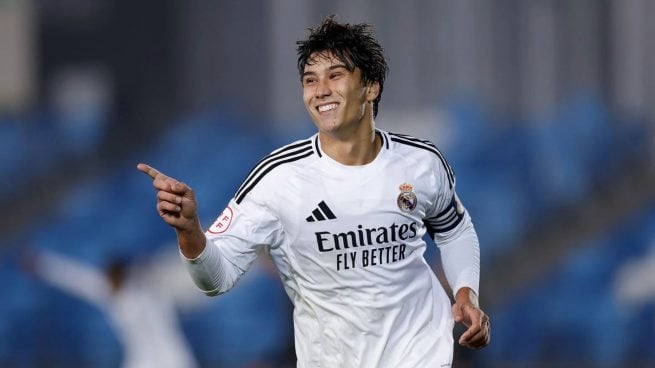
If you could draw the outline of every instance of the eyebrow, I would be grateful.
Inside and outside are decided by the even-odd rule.
[[[328,69],[328,70],[332,70],[342,68],[348,70],[347,66],[345,64],[341,63],[337,64],[335,64],[330,66]],[[313,71],[306,71],[305,73],[304,71],[301,77],[302,78],[303,78],[308,75],[316,75],[317,73]]]

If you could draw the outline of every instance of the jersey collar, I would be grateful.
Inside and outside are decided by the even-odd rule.
[[[390,140],[387,132],[376,128],[376,135],[380,137],[382,142],[382,150],[389,150],[389,142]],[[321,149],[320,144],[319,135],[320,134],[316,133],[313,139],[313,147],[315,152],[319,158],[323,158],[324,154]]]

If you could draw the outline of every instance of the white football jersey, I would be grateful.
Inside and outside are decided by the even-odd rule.
[[[214,295],[227,291],[249,267],[260,251],[268,251],[278,269],[285,288],[294,305],[295,339],[298,367],[449,367],[452,361],[453,347],[453,321],[449,299],[423,256],[427,245],[422,238],[427,231],[434,238],[441,250],[446,275],[453,290],[466,286],[478,292],[479,272],[479,252],[478,241],[469,216],[455,194],[454,173],[433,143],[408,136],[377,130],[383,144],[375,160],[363,166],[347,166],[333,160],[321,150],[318,134],[276,150],[256,165],[223,212],[206,233],[208,244],[196,260],[187,260],[188,269],[197,285],[207,294]]]

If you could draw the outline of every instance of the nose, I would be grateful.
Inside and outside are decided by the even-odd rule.
[[[331,90],[326,82],[319,80],[316,84],[315,93],[315,97],[318,98],[322,98],[330,95],[331,94]]]

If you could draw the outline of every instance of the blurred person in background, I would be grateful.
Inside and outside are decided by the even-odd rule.
[[[470,216],[456,195],[453,170],[438,149],[429,141],[377,129],[374,123],[388,68],[381,48],[368,24],[341,24],[329,17],[298,44],[298,65],[305,105],[319,132],[311,137],[282,147],[260,161],[239,188],[227,207],[206,232],[201,229],[194,192],[189,186],[145,164],[139,164],[138,169],[150,176],[157,191],[157,210],[163,220],[175,229],[184,263],[197,286],[208,295],[222,294],[232,288],[262,251],[270,255],[293,303],[297,363],[299,367],[448,367],[453,364],[453,322],[461,322],[468,327],[458,340],[460,345],[475,349],[485,347],[490,341],[489,317],[479,307],[479,243]],[[435,240],[440,250],[445,274],[454,294],[453,305],[424,258],[426,232]]]
[[[199,366],[180,326],[177,313],[182,310],[191,310],[207,303],[207,299],[194,290],[184,268],[179,263],[177,252],[166,252],[153,256],[147,262],[129,257],[119,256],[111,258],[104,270],[69,257],[49,251],[31,249],[23,254],[21,261],[24,270],[49,284],[98,308],[106,314],[123,348],[123,357],[121,367],[128,368],[191,368]]]
[[[631,310],[638,310],[648,305],[655,305],[655,242],[652,242],[649,251],[636,259],[630,259],[621,265],[615,273],[614,286],[613,290],[616,299],[619,304]],[[651,329],[655,332],[655,324]]]

